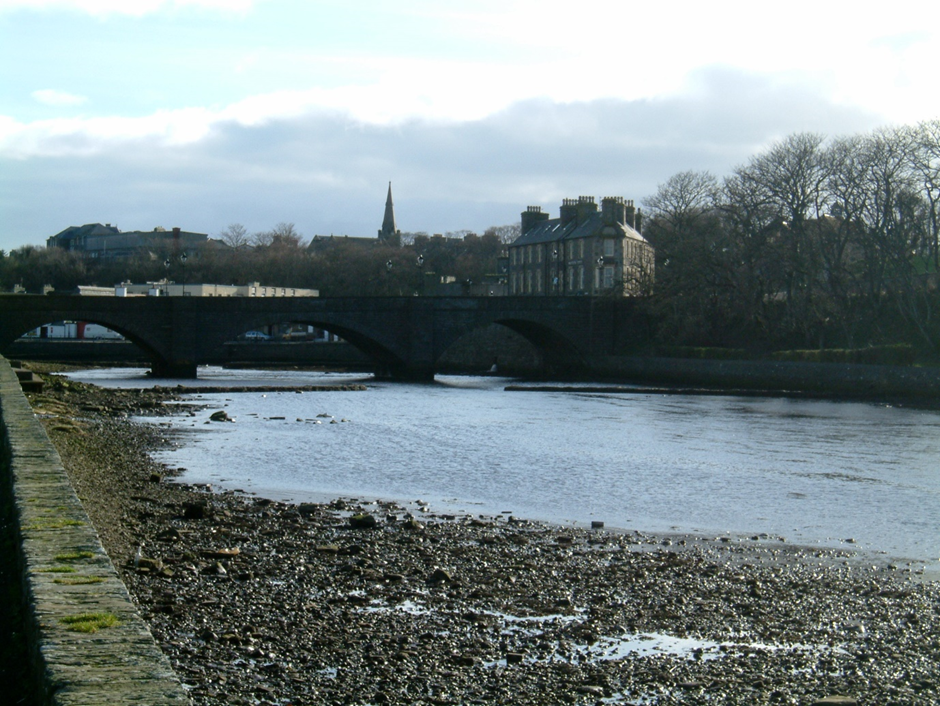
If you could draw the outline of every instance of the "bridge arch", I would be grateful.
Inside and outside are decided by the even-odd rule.
[[[51,309],[27,311],[13,316],[4,315],[4,325],[0,331],[0,351],[4,350],[27,333],[38,328],[64,321],[78,321],[100,325],[117,333],[134,345],[158,368],[169,363],[157,348],[152,345],[150,338],[128,324],[124,317],[115,317],[106,312],[88,311],[77,317],[74,311],[66,311]]]
[[[222,351],[222,347],[234,340],[246,331],[259,329],[267,326],[285,323],[312,326],[337,335],[372,360],[375,364],[377,377],[394,377],[407,368],[407,361],[365,328],[350,322],[336,322],[333,317],[324,315],[295,315],[288,319],[271,319],[270,315],[254,315],[233,323],[226,333],[221,334],[216,342],[220,348],[217,357],[220,363],[227,361],[227,354]]]
[[[435,360],[435,368],[440,367],[441,361],[468,339],[473,340],[475,336],[482,337],[482,341],[478,338],[475,345],[486,347],[493,357],[498,359],[500,354],[496,344],[501,346],[512,342],[512,338],[493,333],[487,338],[486,329],[493,327],[504,329],[518,335],[529,345],[532,355],[528,369],[536,368],[540,374],[552,376],[573,374],[582,369],[586,363],[585,356],[574,341],[562,331],[553,326],[541,321],[516,317],[497,317],[484,318],[469,325],[467,330],[460,332],[452,342],[444,342]],[[477,358],[477,366],[485,369],[489,367],[489,361],[484,367],[484,358]]]
[[[583,353],[576,344],[564,333],[551,326],[536,321],[520,319],[500,319],[493,322],[504,326],[519,334],[535,346],[541,355],[543,372],[547,374],[570,374],[582,369],[586,362]]]

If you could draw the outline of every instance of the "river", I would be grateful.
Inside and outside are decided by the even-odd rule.
[[[361,380],[367,391],[196,394],[186,397],[206,406],[195,415],[145,420],[171,426],[179,445],[157,457],[168,466],[186,468],[182,480],[298,501],[346,497],[426,502],[438,512],[507,515],[565,523],[603,522],[610,529],[781,537],[792,543],[859,548],[935,564],[940,556],[940,412],[867,403],[722,396],[657,395],[598,392],[508,392],[506,378],[439,376],[433,384],[389,383],[360,376],[305,372],[262,372],[200,368],[198,384],[328,384]],[[73,378],[106,386],[148,386],[158,383],[136,368],[73,372]],[[208,423],[209,413],[223,408],[235,423]]]

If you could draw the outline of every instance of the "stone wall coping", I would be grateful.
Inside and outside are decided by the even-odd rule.
[[[58,454],[32,410],[8,361],[0,357],[0,438],[4,447],[0,467],[2,482],[11,484],[20,540],[20,566],[26,603],[27,635],[40,703],[58,706],[104,704],[115,706],[123,704],[174,705],[191,704],[189,697],[134,606],[68,478]],[[77,632],[67,621],[83,614],[100,614],[116,618],[118,624],[91,632]],[[63,556],[78,556],[67,561],[68,573],[54,571],[64,565]]]

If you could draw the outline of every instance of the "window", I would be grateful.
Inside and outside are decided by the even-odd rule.
[[[611,265],[605,265],[603,268],[603,287],[608,290],[614,286],[614,274],[615,268]]]
[[[578,241],[579,247],[579,257],[583,259],[584,257],[584,239],[582,239]]]
[[[583,265],[578,267],[578,289],[583,291],[585,288],[584,269]],[[582,243],[583,248],[583,240]]]
[[[603,255],[606,257],[610,257],[614,256],[615,250],[615,239],[604,239],[603,244]]]

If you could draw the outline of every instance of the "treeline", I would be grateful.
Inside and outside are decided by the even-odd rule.
[[[247,284],[254,281],[273,286],[318,289],[322,296],[374,296],[431,293],[443,278],[452,278],[457,285],[469,286],[497,275],[497,260],[506,240],[518,235],[518,226],[492,227],[481,236],[467,231],[431,237],[425,233],[403,233],[400,245],[340,237],[310,243],[290,223],[281,223],[270,230],[249,235],[242,225],[232,224],[200,250],[181,252],[170,249],[143,251],[133,258],[91,259],[62,249],[24,246],[7,253],[0,252],[0,290],[9,292],[18,286],[28,292],[38,292],[48,285],[60,292],[73,292],[78,285],[112,286],[125,281],[140,283],[167,280],[184,283]]]
[[[659,342],[675,345],[777,350],[791,348],[858,348],[904,342],[935,355],[940,345],[940,300],[937,275],[940,262],[940,120],[914,126],[880,130],[871,134],[828,140],[817,134],[796,134],[782,140],[721,180],[706,172],[685,172],[674,175],[644,202],[648,214],[644,234],[656,248],[656,281],[646,300]]]

